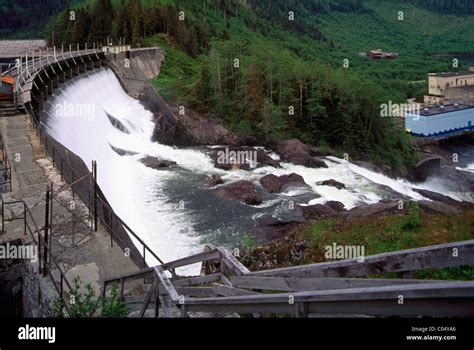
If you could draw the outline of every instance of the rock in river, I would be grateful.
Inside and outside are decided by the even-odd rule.
[[[207,186],[210,187],[214,187],[218,185],[220,185],[224,183],[224,181],[221,176],[215,175],[211,175],[213,176],[208,177],[207,182]]]
[[[344,189],[346,186],[344,184],[337,181],[333,179],[329,179],[331,180],[327,180],[320,182],[318,182],[318,185],[323,186],[329,186],[334,187],[338,189]]]
[[[276,147],[277,152],[281,155],[281,158],[285,161],[290,162],[296,165],[300,165],[312,168],[328,168],[328,166],[322,161],[315,159],[312,155],[311,148],[297,139],[291,139],[278,143]]]
[[[217,194],[220,197],[226,199],[232,199],[241,201],[249,205],[258,205],[262,203],[262,199],[257,193],[256,188],[250,181],[241,180],[225,186],[218,189]]]
[[[294,186],[308,186],[304,180],[304,178],[297,174],[293,173],[288,175],[283,175],[279,177],[273,174],[267,175],[261,178],[260,182],[267,192],[272,193],[279,193],[286,188]]]
[[[150,156],[148,156],[144,158],[139,161],[149,168],[151,168],[157,170],[168,168],[177,164],[176,162],[168,160],[165,160]]]

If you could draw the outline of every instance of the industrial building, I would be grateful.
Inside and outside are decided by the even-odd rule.
[[[405,116],[405,122],[407,131],[414,135],[423,136],[439,136],[461,131],[474,131],[474,105],[469,105],[454,103],[433,107],[428,107],[416,113],[408,112]]]
[[[408,132],[414,135],[427,137],[447,135],[457,133],[464,131],[474,131],[474,65],[468,71],[462,72],[438,73],[430,73],[428,77],[429,91],[429,95],[424,96],[424,108],[419,111],[410,111],[405,114],[405,125]]]
[[[474,86],[474,66],[471,66],[469,71],[461,72],[437,73],[430,73],[428,77],[429,90],[429,94],[424,97],[424,103],[428,105],[437,105],[442,104],[447,100],[465,99],[466,95],[465,89],[470,86]],[[474,104],[474,99],[472,99],[472,104]],[[464,103],[468,103],[468,101],[464,101]]]

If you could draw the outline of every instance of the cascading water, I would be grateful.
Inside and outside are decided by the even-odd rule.
[[[89,165],[95,159],[98,164],[98,183],[117,214],[164,260],[168,261],[200,251],[204,243],[208,242],[233,246],[238,243],[241,237],[255,226],[255,219],[263,215],[276,215],[283,203],[289,200],[302,204],[323,203],[330,200],[340,201],[349,209],[361,203],[375,203],[396,193],[398,198],[425,199],[412,188],[423,188],[456,197],[439,183],[427,183],[417,186],[402,180],[396,180],[333,157],[325,159],[328,169],[313,169],[282,162],[282,168],[264,167],[249,171],[226,171],[215,168],[203,149],[180,149],[151,142],[154,125],[151,114],[138,102],[126,94],[112,71],[108,69],[100,69],[62,85],[47,102],[44,122],[50,135],[79,156]],[[256,208],[218,198],[211,192],[215,190],[200,186],[210,174],[220,174],[227,183],[243,179],[249,180],[257,184],[261,177],[270,173],[281,175],[296,173],[303,176],[310,189],[291,189],[279,195],[269,195],[258,189],[264,197],[264,204]],[[154,170],[143,165],[140,161],[145,155],[176,161],[177,167],[166,170]],[[318,181],[334,179],[345,184],[347,188],[340,190],[325,186],[317,186]],[[126,150],[128,155],[120,155],[115,150]]]
[[[457,169],[462,171],[471,172],[469,173],[474,173],[474,163],[470,163],[472,164],[468,164],[466,167],[462,168],[464,167],[458,167]]]
[[[212,165],[205,155],[196,151],[176,150],[170,147],[150,142],[154,126],[151,113],[143,109],[139,102],[133,99],[124,92],[112,71],[103,69],[63,85],[47,102],[45,123],[49,134],[83,159],[87,165],[96,160],[98,164],[98,183],[115,211],[163,260],[167,261],[188,255],[198,250],[197,240],[185,212],[166,199],[160,185],[165,177],[172,175],[166,171],[158,172],[145,166],[138,161],[144,155],[158,155],[165,158],[171,158],[193,170],[208,168],[212,170]],[[121,156],[114,151],[112,147],[131,151],[138,155],[126,157]],[[112,116],[125,127],[126,132],[121,131],[112,125],[108,116]]]

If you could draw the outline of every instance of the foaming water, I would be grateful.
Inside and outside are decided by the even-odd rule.
[[[434,179],[416,186],[406,181],[387,177],[334,157],[323,159],[329,167],[314,169],[283,162],[281,168],[263,167],[249,172],[244,170],[226,171],[214,167],[204,149],[181,149],[151,142],[154,127],[153,116],[137,101],[126,94],[112,71],[108,69],[100,69],[62,85],[48,101],[45,111],[46,117],[44,121],[51,136],[82,158],[89,167],[94,159],[98,164],[98,181],[102,190],[116,212],[165,262],[201,251],[205,242],[235,246],[239,241],[239,237],[255,226],[255,220],[264,215],[278,213],[283,202],[290,200],[302,205],[339,201],[349,209],[363,203],[375,203],[383,199],[408,198],[416,200],[426,199],[412,189],[423,188],[453,196],[440,180]],[[214,194],[215,190],[201,185],[208,175],[221,175],[226,184],[243,179],[255,183],[264,199],[263,205],[254,207],[221,199]],[[309,187],[291,188],[278,195],[268,194],[258,185],[261,177],[269,174],[286,175],[296,173],[302,176]],[[176,162],[178,166],[168,170],[156,170],[145,167],[139,160],[146,156],[154,156]],[[328,186],[319,186],[318,182],[333,179],[346,185],[341,190]],[[121,156],[113,149],[129,151],[128,156]],[[198,266],[185,271],[196,274]],[[86,105],[80,111],[75,107]],[[271,154],[272,158],[279,159],[278,155]],[[149,264],[156,263],[150,259]]]
[[[163,179],[173,175],[167,171],[158,172],[143,165],[139,160],[146,155],[172,159],[180,166],[192,170],[212,168],[210,161],[203,153],[191,150],[181,150],[151,142],[154,126],[151,113],[145,110],[139,102],[133,99],[124,92],[112,71],[101,69],[69,83],[57,91],[48,102],[50,106],[45,123],[51,136],[81,157],[90,169],[93,159],[98,162],[98,183],[116,212],[155,252],[163,261],[169,261],[200,251],[198,240],[192,226],[188,225],[189,220],[185,211],[179,209],[178,205],[169,202],[162,190]],[[94,113],[85,115],[77,114],[64,117],[63,113],[66,107],[90,104],[92,108],[85,109]],[[127,126],[128,134],[116,129],[109,120],[107,113]],[[118,155],[110,146],[139,154],[126,157]],[[149,263],[156,263],[151,259]]]
[[[470,164],[463,168],[464,167],[457,167],[457,169],[463,171],[467,172],[474,173],[474,163],[472,163]]]

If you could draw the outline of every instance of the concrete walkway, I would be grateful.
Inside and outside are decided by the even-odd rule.
[[[76,236],[72,243],[72,215],[62,206],[55,202],[53,214],[52,252],[71,284],[75,276],[79,276],[83,282],[90,283],[98,294],[103,280],[140,270],[124,253],[115,243],[112,248],[110,242],[110,236],[103,226],[99,226],[98,232],[91,231],[90,222],[83,220],[78,224],[82,229],[81,234]],[[47,186],[53,184],[53,188],[56,190],[66,185],[61,179],[59,172],[54,167],[33,127],[30,117],[24,114],[19,114],[14,116],[1,118],[0,127],[9,160],[12,167],[12,192],[1,194],[5,202],[20,200],[24,200],[32,212],[35,221],[40,230],[44,226],[45,216],[45,195]],[[8,241],[19,238],[23,238],[30,243],[32,239],[30,235],[24,235],[24,220],[5,223],[4,234],[0,234],[0,241]],[[23,206],[19,205],[5,206],[5,218],[23,217]],[[77,208],[87,215],[87,208],[76,196],[74,200]],[[61,199],[66,201],[74,199],[69,189],[61,193]],[[75,228],[79,227],[76,219]],[[56,270],[53,275],[60,274]]]

